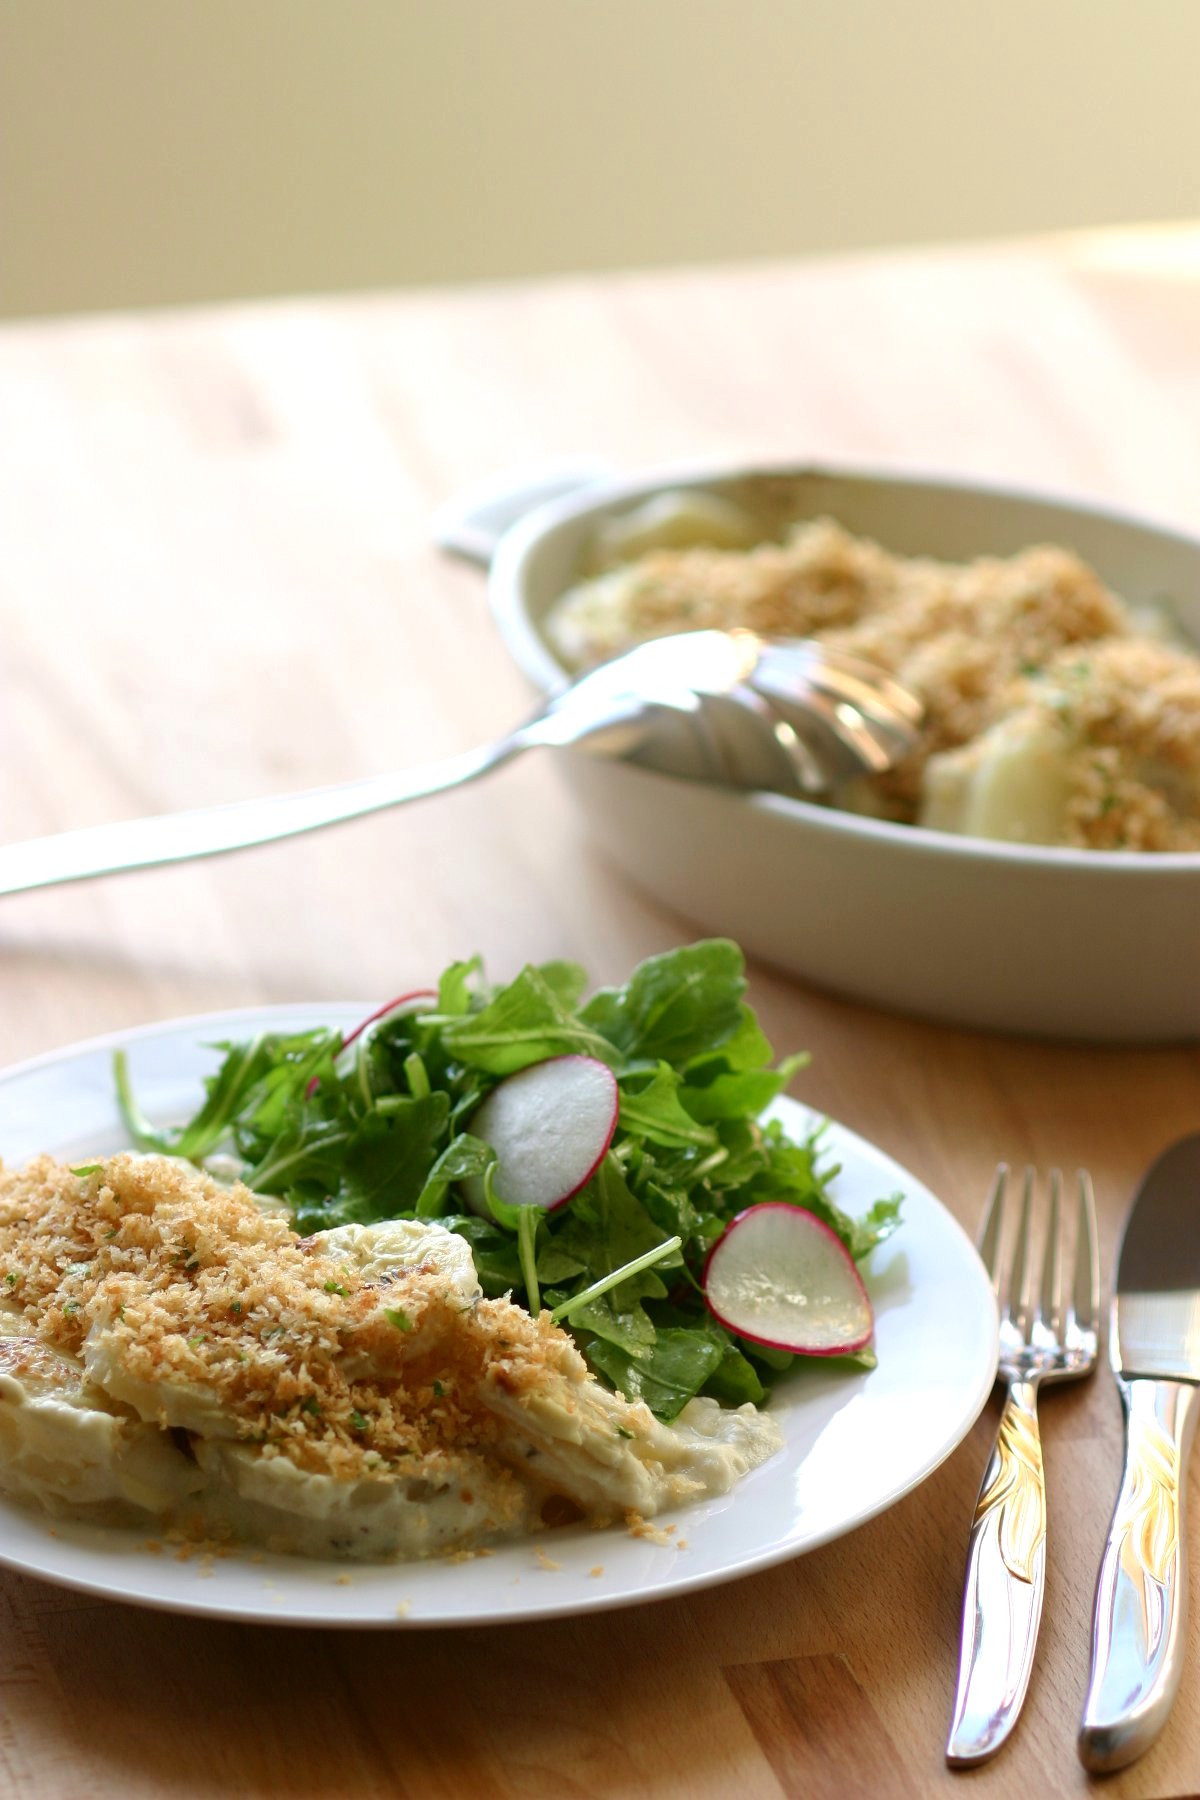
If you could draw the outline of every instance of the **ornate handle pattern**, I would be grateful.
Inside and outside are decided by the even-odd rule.
[[[1134,1378],[1121,1383],[1126,1412],[1126,1452],[1124,1472],[1097,1581],[1093,1626],[1091,1677],[1078,1744],[1080,1759],[1094,1772],[1106,1772],[1130,1762],[1149,1746],[1166,1722],[1182,1672],[1186,1602],[1182,1474],[1195,1423],[1195,1388],[1187,1383]]]
[[[997,1751],[1014,1726],[1028,1687],[1041,1616],[1044,1590],[1046,1515],[1044,1472],[1037,1415],[1037,1382],[1029,1379],[1011,1383],[993,1452],[986,1469],[972,1525],[966,1573],[958,1686],[946,1757],[956,1767],[980,1762]]]

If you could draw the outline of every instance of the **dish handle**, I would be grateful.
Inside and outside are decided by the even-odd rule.
[[[543,504],[613,477],[612,467],[596,460],[563,460],[505,474],[476,483],[452,496],[434,513],[430,528],[435,542],[442,550],[487,569],[503,536],[519,519]]]

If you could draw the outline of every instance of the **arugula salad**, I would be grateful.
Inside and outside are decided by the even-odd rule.
[[[251,1190],[281,1200],[300,1234],[398,1218],[434,1219],[468,1240],[485,1295],[511,1293],[536,1313],[542,1307],[572,1331],[595,1375],[668,1422],[697,1394],[731,1405],[762,1401],[775,1377],[801,1356],[721,1320],[706,1291],[706,1268],[749,1216],[775,1235],[797,1214],[846,1263],[859,1261],[898,1225],[900,1195],[882,1195],[860,1220],[847,1216],[829,1195],[839,1167],[823,1155],[821,1130],[793,1143],[780,1123],[759,1117],[808,1059],[800,1054],[778,1061],[747,1002],[742,952],[729,941],[714,938],[644,960],[623,986],[589,994],[584,970],[564,961],[526,967],[507,985],[491,986],[479,958],[452,964],[434,990],[403,996],[348,1034],[324,1028],[212,1046],[223,1054],[196,1115],[179,1129],[157,1130],[137,1107],[123,1053],[114,1058],[117,1090],[126,1129],[137,1148],[205,1163],[220,1156]],[[498,1135],[500,1096],[532,1085],[524,1070],[568,1062],[599,1073],[613,1093],[612,1119],[585,1180],[551,1203],[515,1203],[503,1153],[477,1129],[481,1119]],[[845,1358],[870,1367],[875,1356],[868,1339]]]

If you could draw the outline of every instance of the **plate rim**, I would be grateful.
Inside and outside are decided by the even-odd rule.
[[[719,1570],[684,1571],[639,1591],[571,1597],[506,1608],[502,1614],[478,1612],[452,1616],[339,1616],[295,1610],[282,1613],[196,1597],[132,1593],[81,1573],[41,1565],[11,1551],[0,1537],[0,1566],[38,1581],[122,1604],[189,1617],[278,1627],[338,1630],[431,1630],[501,1626],[591,1615],[680,1598],[790,1562],[848,1536],[898,1504],[933,1474],[969,1435],[995,1386],[999,1323],[994,1294],[976,1248],[963,1226],[932,1190],[886,1151],[849,1127],[790,1096],[780,1096],[783,1105],[835,1126],[843,1141],[870,1157],[881,1157],[915,1184],[959,1239],[967,1261],[982,1278],[982,1296],[991,1297],[992,1360],[985,1372],[983,1364],[969,1403],[948,1435],[901,1484],[847,1520],[836,1521],[799,1545],[785,1540],[728,1559]],[[0,1092],[19,1079],[138,1042],[218,1029],[255,1020],[325,1016],[333,1025],[369,1013],[380,1001],[321,1000],[268,1002],[177,1016],[104,1032],[42,1052],[0,1070]],[[21,1516],[40,1521],[37,1511],[0,1498],[0,1508],[10,1504]],[[410,1564],[400,1560],[385,1565],[399,1574]],[[263,1565],[270,1568],[297,1560],[280,1558]]]

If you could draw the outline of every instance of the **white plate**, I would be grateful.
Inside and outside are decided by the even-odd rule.
[[[830,1542],[893,1504],[926,1477],[962,1441],[993,1385],[997,1348],[996,1313],[990,1285],[969,1239],[940,1203],[912,1176],[861,1138],[833,1124],[826,1144],[843,1165],[834,1190],[840,1204],[854,1214],[897,1187],[906,1194],[902,1229],[872,1257],[866,1272],[877,1315],[878,1368],[868,1373],[811,1367],[781,1383],[771,1404],[787,1437],[784,1450],[748,1477],[732,1494],[656,1520],[676,1527],[669,1543],[634,1538],[623,1530],[564,1529],[470,1560],[360,1566],[237,1553],[210,1561],[146,1549],[151,1533],[79,1526],[47,1519],[0,1500],[0,1563],[31,1575],[111,1598],[178,1611],[263,1622],[337,1626],[469,1625],[571,1614],[679,1594],[757,1570]],[[75,1161],[125,1147],[110,1074],[113,1047],[127,1044],[136,1094],[151,1119],[177,1122],[192,1113],[217,1058],[203,1046],[272,1029],[356,1023],[371,1008],[363,1005],[277,1007],[203,1016],[107,1037],[29,1062],[0,1077],[0,1155],[11,1168],[41,1150]],[[811,1126],[811,1115],[794,1102],[781,1101],[776,1109],[796,1136]]]

